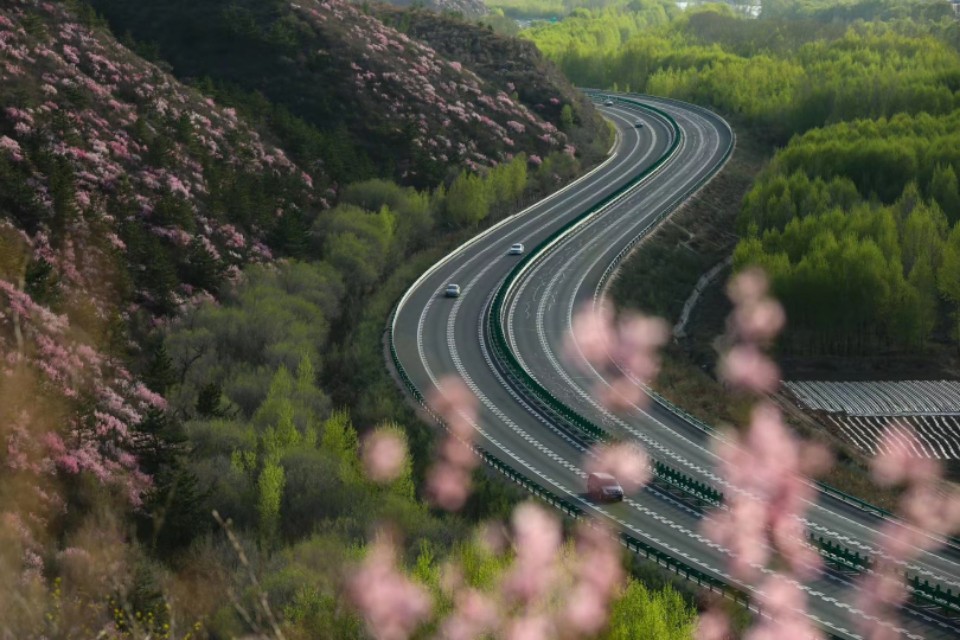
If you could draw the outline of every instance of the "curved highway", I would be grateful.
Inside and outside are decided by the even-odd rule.
[[[656,403],[613,416],[590,396],[589,390],[608,382],[603,373],[569,360],[562,351],[574,311],[584,304],[598,304],[611,267],[625,247],[700,186],[723,164],[733,143],[733,132],[721,118],[704,109],[672,101],[643,97],[658,113],[624,101],[602,110],[618,129],[617,141],[607,161],[581,179],[517,215],[498,224],[448,255],[419,279],[399,302],[391,330],[396,356],[412,385],[425,396],[437,391],[440,379],[453,374],[464,380],[480,401],[475,425],[480,446],[526,478],[649,545],[711,576],[755,593],[750,585],[739,585],[726,571],[727,551],[700,534],[701,512],[652,486],[616,505],[596,505],[583,495],[587,442],[578,434],[562,427],[506,377],[493,352],[487,322],[493,297],[519,259],[506,253],[512,242],[523,242],[529,249],[633,181],[647,169],[662,163],[632,189],[582,222],[539,254],[509,287],[499,322],[512,352],[528,374],[562,402],[612,434],[638,440],[654,458],[691,477],[725,491],[731,491],[713,471],[717,462],[710,450],[711,434]],[[856,578],[830,570],[822,578],[805,585],[810,615],[828,634],[857,638]],[[824,495],[807,513],[809,530],[861,553],[873,555],[878,517]],[[932,611],[909,607],[896,627],[906,638],[960,638],[960,626]],[[957,591],[960,587],[960,561],[948,554],[924,553],[905,571]],[[460,298],[442,298],[444,286],[455,281],[463,288]],[[679,138],[672,122],[661,113],[669,114],[679,127]],[[634,128],[638,115],[647,126]]]

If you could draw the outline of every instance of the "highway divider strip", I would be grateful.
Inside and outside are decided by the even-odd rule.
[[[676,121],[666,112],[632,100],[617,98],[618,101],[652,111],[667,120],[674,128],[674,140],[667,152],[652,165],[635,177],[632,181],[553,233],[530,252],[512,269],[498,290],[487,316],[487,326],[492,338],[490,343],[506,377],[525,391],[528,398],[540,409],[594,441],[610,440],[610,434],[572,409],[542,386],[523,368],[508,345],[502,323],[505,302],[512,288],[522,274],[543,256],[544,252],[568,235],[574,228],[624,197],[631,194],[640,183],[664,164],[679,146],[682,134]],[[656,460],[653,469],[655,476],[695,498],[719,506],[724,494]],[[654,219],[630,246],[673,211],[675,204],[671,205]],[[711,172],[690,189],[695,191],[716,172]],[[719,166],[730,156],[728,147]],[[680,199],[687,197],[686,192]]]
[[[674,572],[699,585],[749,607],[750,597],[746,591],[701,571],[685,563],[633,536],[624,532],[619,535],[620,543],[630,550]],[[436,264],[418,279],[407,291],[395,307],[387,327],[387,335],[391,359],[401,383],[423,409],[437,424],[446,429],[443,419],[430,408],[423,394],[412,381],[403,366],[394,342],[394,332],[397,313],[414,289],[427,277],[465,248],[475,243],[506,222],[505,220],[460,246]],[[488,465],[541,500],[555,507],[574,519],[583,519],[586,515],[580,507],[544,488],[481,447],[470,444],[472,450]],[[654,112],[663,117],[673,126],[675,136],[672,145],[657,162],[639,175],[628,184],[561,229],[564,233],[629,191],[672,156],[678,145],[682,134],[675,120],[665,112],[631,101],[625,101],[629,104]],[[574,419],[576,414],[560,404],[551,403],[547,406],[561,408],[566,419]],[[583,427],[588,428],[587,423],[583,423]]]
[[[822,481],[815,481],[818,488],[824,493],[836,499],[856,507],[862,511],[892,520],[900,521],[899,516],[883,508],[844,492]],[[644,385],[645,390],[654,401],[692,425],[712,435],[718,435],[714,428],[665,398],[648,385]],[[602,290],[607,280],[616,272],[615,267],[619,265],[637,243],[647,235],[646,229],[614,258],[613,262],[601,278],[596,291]],[[673,103],[716,117],[714,113],[698,105],[663,97],[653,97],[657,100]],[[960,537],[948,536],[945,540],[951,546],[960,550]],[[733,151],[735,145],[731,144],[725,153],[718,169],[724,165]],[[642,94],[625,94],[637,98],[650,98]],[[586,92],[599,91],[588,89],[580,89]],[[734,132],[730,129],[732,137]]]

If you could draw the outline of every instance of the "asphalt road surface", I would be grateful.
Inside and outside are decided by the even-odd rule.
[[[570,186],[497,225],[455,250],[422,276],[401,299],[394,318],[393,339],[397,357],[413,385],[426,396],[437,391],[439,381],[453,374],[464,380],[480,400],[476,423],[478,444],[525,477],[623,531],[709,575],[756,593],[755,587],[738,583],[726,570],[730,553],[701,534],[702,511],[651,485],[617,505],[596,505],[584,495],[586,442],[541,411],[504,377],[491,351],[487,323],[492,297],[520,258],[506,254],[512,242],[522,242],[529,252],[555,231],[634,179],[670,151],[676,135],[672,122],[658,114],[621,101],[602,110],[619,131],[609,160]],[[722,165],[733,142],[733,132],[721,118],[704,109],[677,102],[645,97],[641,101],[671,115],[682,133],[668,158],[625,196],[591,216],[541,253],[510,286],[500,321],[511,349],[526,371],[566,405],[618,437],[635,439],[656,459],[723,492],[735,491],[714,473],[718,462],[711,450],[715,436],[656,402],[614,415],[593,398],[590,391],[609,382],[607,375],[571,358],[563,349],[573,314],[584,305],[598,305],[613,261],[636,237],[687,198]],[[857,577],[832,569],[819,578],[801,585],[808,598],[808,613],[826,633],[854,639],[865,614],[856,608]],[[862,554],[874,555],[881,518],[823,493],[807,512],[808,530]],[[960,625],[936,611],[911,605],[903,611],[895,628],[908,638],[960,638]],[[960,588],[960,555],[954,550],[923,552],[904,571],[957,592]],[[442,297],[447,283],[458,283],[463,290],[459,299]],[[639,116],[645,124],[641,129],[633,125]]]

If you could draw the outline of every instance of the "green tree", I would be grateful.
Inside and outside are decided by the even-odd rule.
[[[953,227],[945,245],[940,266],[937,272],[937,286],[942,296],[953,305],[958,349],[960,349],[960,222]]]
[[[461,172],[456,178],[446,193],[444,212],[444,219],[448,225],[455,227],[471,227],[478,224],[489,214],[489,202],[487,188],[482,178],[474,174]]]
[[[560,127],[563,131],[568,132],[572,130],[574,125],[574,116],[572,107],[568,104],[565,104],[561,110],[560,117]]]
[[[258,498],[257,504],[259,517],[259,536],[261,544],[264,548],[271,548],[276,542],[280,524],[281,503],[285,481],[284,471],[277,461],[267,461],[264,465],[257,480]]]
[[[682,596],[670,587],[653,593],[636,580],[631,580],[614,605],[611,613],[608,630],[601,636],[605,640],[685,640],[693,635],[696,623],[696,610],[683,600]]]
[[[938,164],[935,169],[930,184],[930,195],[939,205],[945,214],[948,221],[951,225],[960,220],[960,187],[957,176],[952,165],[944,165]]]
[[[337,410],[323,423],[320,446],[322,450],[333,456],[339,462],[339,475],[342,481],[347,483],[356,482],[360,476],[359,460],[358,456],[359,446],[358,438],[347,410]]]

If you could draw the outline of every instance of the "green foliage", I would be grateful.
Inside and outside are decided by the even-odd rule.
[[[346,483],[359,481],[362,474],[359,463],[358,453],[359,445],[357,435],[347,412],[343,410],[337,410],[323,423],[321,443],[322,449],[332,456],[338,463],[338,474],[341,480]]]
[[[185,416],[192,415],[200,389],[212,382],[221,386],[226,403],[237,407],[246,415],[251,416],[266,396],[272,372],[281,365],[294,371],[306,357],[311,367],[323,361],[331,321],[338,319],[344,288],[339,276],[330,265],[290,262],[274,268],[256,267],[247,270],[244,281],[237,289],[224,297],[224,305],[204,304],[189,312],[172,327],[166,339],[166,349],[180,380],[170,392],[171,405]],[[326,403],[321,393],[310,401],[321,407]],[[268,373],[260,373],[265,366]]]
[[[764,16],[759,20],[746,18],[719,4],[677,14],[654,2],[643,2],[637,10],[619,5],[596,11],[577,11],[558,24],[539,24],[524,33],[578,85],[595,87],[628,86],[637,91],[671,96],[713,106],[738,115],[765,132],[771,140],[783,143],[792,135],[823,124],[858,117],[890,117],[900,112],[948,114],[960,104],[957,94],[960,71],[960,53],[950,43],[955,27],[940,7],[928,12],[919,1],[902,13],[892,9],[894,3],[862,2],[846,18],[814,11],[803,19],[789,19],[764,3]],[[889,22],[854,22],[866,14],[872,19],[898,18]]]
[[[385,204],[375,214],[353,205],[342,204],[317,219],[312,230],[312,236],[323,239],[322,249],[324,257],[342,274],[350,290],[364,292],[379,280],[393,256],[393,244],[396,226],[395,216]]]
[[[369,212],[379,212],[385,207],[395,216],[395,231],[394,246],[398,252],[409,252],[422,248],[427,242],[433,227],[433,209],[429,195],[425,192],[419,192],[412,188],[403,188],[388,180],[375,179],[351,184],[342,193],[340,199],[341,204],[353,204]]]
[[[952,225],[960,219],[960,187],[955,169],[952,164],[942,165],[938,164],[934,169],[929,189],[929,196],[935,200],[946,215],[948,223]]]
[[[262,546],[269,547],[275,543],[279,529],[280,521],[280,503],[285,482],[284,471],[275,461],[267,461],[260,473],[257,484],[258,488],[259,533]]]
[[[937,272],[937,278],[938,290],[945,299],[953,305],[953,311],[955,320],[956,338],[960,345],[960,224],[956,224],[953,228],[945,244],[942,257],[942,262]]]
[[[960,165],[957,113],[939,117],[899,115],[888,120],[856,120],[806,132],[777,154],[744,201],[738,225],[747,236],[735,250],[735,268],[758,263],[771,273],[775,291],[785,304],[790,322],[783,343],[786,348],[807,353],[863,353],[881,348],[912,349],[924,346],[940,323],[938,298],[950,284],[945,282],[945,255],[951,223],[939,203],[956,203],[956,167]]]
[[[679,593],[668,586],[659,591],[650,591],[639,582],[631,580],[613,607],[608,628],[600,637],[606,640],[685,640],[693,636],[696,625],[696,610]]]
[[[447,191],[443,219],[449,227],[475,227],[488,215],[490,207],[488,189],[481,177],[467,172],[460,172]]]

